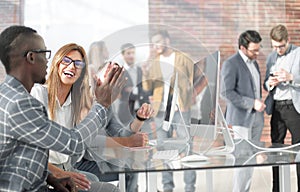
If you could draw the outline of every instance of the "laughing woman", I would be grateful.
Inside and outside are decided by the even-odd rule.
[[[45,85],[36,84],[32,89],[31,94],[43,103],[48,109],[49,118],[67,127],[72,128],[77,125],[92,106],[92,97],[89,85],[88,68],[86,53],[82,47],[76,44],[71,43],[60,48],[55,55],[53,59],[48,78]],[[54,151],[50,151],[49,164],[49,169],[56,177],[71,177],[73,179],[80,190],[101,191],[117,191],[117,188],[107,183],[99,182],[98,177],[88,172],[83,172],[75,169],[74,167],[75,163],[82,160],[84,154],[80,157],[71,157]],[[142,146],[146,144],[148,140],[147,135],[139,133],[129,136],[133,133],[138,132],[143,123],[134,120],[129,130],[118,130],[115,132],[126,132],[127,138],[118,137],[112,138],[103,136],[99,138],[106,138],[101,140],[96,137],[95,141],[104,147],[123,144],[123,140],[137,141],[128,145],[137,146]],[[142,118],[148,118],[153,112],[151,107],[145,104],[139,111],[138,115]]]
[[[81,119],[81,110],[82,106],[90,107],[93,105],[86,98],[90,97],[89,87],[84,85],[88,84],[88,76],[86,72],[86,54],[83,48],[75,44],[67,44],[58,50],[53,59],[48,79],[45,86],[36,84],[30,93],[39,100],[47,107],[49,118],[67,127],[72,128],[78,124]],[[116,187],[108,183],[100,182],[98,181],[97,177],[90,173],[82,172],[81,173],[73,168],[69,156],[67,155],[50,150],[49,159],[49,169],[52,173],[54,175],[58,177],[72,177],[79,190],[100,192],[101,191],[119,191]]]

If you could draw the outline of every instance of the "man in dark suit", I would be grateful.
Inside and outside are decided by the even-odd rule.
[[[239,49],[237,53],[227,59],[224,63],[222,69],[221,91],[221,95],[225,98],[227,106],[226,113],[226,121],[233,127],[235,138],[240,138],[258,141],[260,140],[261,135],[264,124],[263,113],[265,105],[261,99],[261,88],[260,73],[258,65],[256,61],[257,57],[259,54],[261,38],[258,32],[251,30],[249,30],[242,33],[239,38],[238,47]],[[249,191],[251,182],[251,177],[254,169],[247,168],[248,170],[242,168],[235,171],[234,178],[233,191]]]

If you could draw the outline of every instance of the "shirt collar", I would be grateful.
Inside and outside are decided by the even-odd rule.
[[[252,60],[251,60],[240,50],[238,51],[243,60],[246,64],[250,62],[252,62]]]
[[[292,51],[292,44],[289,43],[288,47],[286,51],[283,55],[279,55],[277,54],[278,57],[284,56],[288,54]],[[276,53],[277,53],[277,52],[276,51]]]
[[[137,68],[136,67],[134,63],[133,66],[129,66],[125,60],[124,62],[124,66],[125,70],[133,69]]]
[[[67,99],[66,100],[63,104],[62,107],[71,105],[72,101],[71,96],[71,91],[68,95]],[[57,101],[58,106],[60,106],[58,98],[56,98],[56,103]]]

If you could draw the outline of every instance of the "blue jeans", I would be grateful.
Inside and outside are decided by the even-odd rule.
[[[188,137],[189,131],[189,129],[186,130],[181,126],[176,125],[185,123],[187,125],[191,124],[190,123],[190,112],[182,112],[182,116],[181,118],[180,112],[176,111],[174,115],[170,129],[167,131],[163,130],[162,127],[164,113],[160,111],[155,119],[155,120],[157,135],[158,142],[163,140],[166,138],[172,138],[173,134],[173,131],[175,131],[178,138],[183,138]],[[186,192],[194,192],[195,190],[196,177],[196,173],[197,172],[188,170],[189,171],[184,171],[184,175],[185,189]],[[173,180],[173,172],[168,172],[164,171],[163,173],[162,171],[162,177],[163,189],[166,190],[172,190],[175,186]]]

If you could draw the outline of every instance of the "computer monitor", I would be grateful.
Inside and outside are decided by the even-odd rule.
[[[173,122],[174,113],[177,110],[181,116],[180,118],[186,133],[186,137],[182,138],[165,139],[162,143],[186,143],[191,140],[192,137],[196,136],[212,142],[204,142],[204,152],[212,152],[210,143],[213,143],[219,133],[223,134],[225,146],[218,151],[228,153],[232,152],[234,148],[233,140],[228,128],[220,106],[219,101],[220,57],[220,52],[216,51],[194,64],[194,77],[193,81],[194,93],[197,93],[192,101],[196,101],[191,111],[191,125],[185,125],[183,117],[178,105],[179,88],[178,87],[178,74],[176,74],[173,89],[173,96],[170,109],[168,121],[164,121],[164,125],[169,131],[169,128]],[[191,128],[188,131],[187,127]],[[199,121],[196,120],[200,117]],[[205,147],[206,143],[208,147]]]
[[[226,152],[232,152],[234,148],[234,144],[225,119],[223,113],[219,104],[219,95],[220,73],[220,52],[216,51],[194,64],[194,80],[193,84],[194,88],[194,104],[191,111],[191,115],[190,136],[197,136],[205,140],[200,148],[206,151],[212,149],[211,145],[214,141],[219,133],[223,133],[224,142],[225,144],[221,151]]]
[[[220,52],[216,51],[194,64],[194,81],[193,79],[194,94],[193,103],[191,111],[191,129],[190,131],[192,136],[198,136],[213,139],[215,139],[217,134],[216,130],[217,122],[216,114],[218,111],[219,84],[219,79],[220,57]]]
[[[178,113],[179,112],[182,125],[181,124],[182,128],[184,128],[186,136],[182,138],[168,139],[164,140],[164,143],[169,142],[173,140],[174,142],[186,144],[189,140],[190,142],[190,135],[186,127],[184,118],[181,111],[180,110],[178,102],[179,94],[178,79],[178,73],[176,73],[174,82],[173,91],[169,115],[169,119],[170,120],[163,122],[167,124],[167,129],[168,131],[173,122],[174,115],[177,109]],[[178,125],[176,126],[181,126],[179,125]]]
[[[214,118],[216,109],[217,109],[219,82],[219,71],[218,69],[220,64],[219,57],[219,52],[217,51],[212,54],[200,60],[194,64],[193,71],[193,85],[194,93],[198,93],[193,98],[191,97],[193,103],[191,112],[192,124],[201,126],[206,128],[211,126],[211,129],[205,133],[207,137],[215,138],[215,132],[214,132],[217,119]],[[178,74],[176,74],[175,77],[173,89],[173,96],[170,108],[168,123],[167,128],[171,126],[176,107],[178,100],[178,96],[179,92],[178,87]],[[194,119],[197,119],[201,121],[194,122]],[[204,133],[202,130],[199,134]]]

